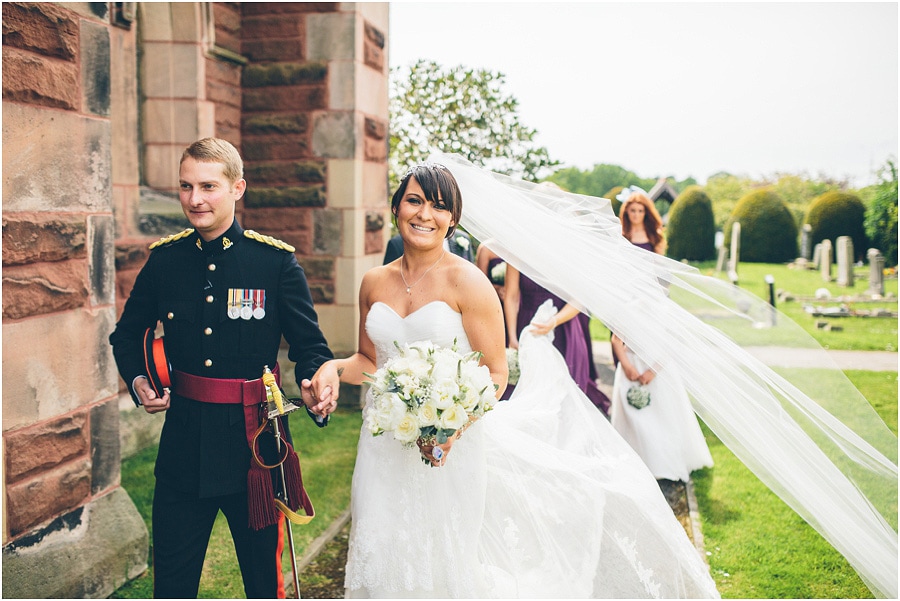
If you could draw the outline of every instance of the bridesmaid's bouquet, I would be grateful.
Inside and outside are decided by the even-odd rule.
[[[651,397],[649,389],[642,385],[638,384],[630,387],[626,394],[626,399],[629,405],[639,410],[649,405],[651,401]]]
[[[457,351],[456,343],[450,348],[434,345],[429,340],[401,345],[394,342],[400,353],[389,360],[373,374],[368,374],[373,399],[364,416],[364,425],[375,437],[390,431],[394,438],[407,446],[413,446],[420,437],[442,444],[473,417],[480,417],[494,406],[496,385],[492,381],[488,367],[480,364],[482,353],[475,351],[463,355]]]

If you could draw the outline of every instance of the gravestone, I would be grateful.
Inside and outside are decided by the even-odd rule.
[[[831,280],[832,254],[832,246],[831,241],[826,239],[821,242],[820,269],[821,276],[823,281],[830,282]]]
[[[847,287],[853,286],[854,282],[853,263],[854,254],[852,240],[849,236],[841,236],[836,239],[837,251],[837,285]]]
[[[717,259],[716,272],[719,273],[723,271],[727,263],[728,259],[728,249],[723,244],[717,248]]]
[[[811,233],[812,229],[811,225],[807,223],[802,226],[801,233],[801,240],[800,247],[801,253],[800,255],[802,259],[807,260],[811,259],[811,240],[812,242]]]
[[[733,283],[737,283],[738,280],[737,269],[739,261],[740,239],[741,227],[739,222],[735,222],[732,227],[731,246],[728,262],[728,274],[729,278]]]
[[[822,246],[820,242],[814,246],[813,257],[812,262],[813,268],[818,269],[820,265],[822,250]]]
[[[884,268],[885,258],[878,249],[871,248],[867,252],[867,257],[869,261],[869,285],[867,293],[873,296],[884,297]]]

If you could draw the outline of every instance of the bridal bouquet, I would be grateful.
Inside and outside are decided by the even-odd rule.
[[[419,438],[434,439],[439,443],[443,443],[474,416],[480,417],[494,405],[496,386],[491,379],[489,368],[479,364],[482,354],[476,351],[464,355],[458,352],[455,344],[450,348],[438,346],[426,341],[401,345],[395,342],[400,354],[390,359],[373,374],[366,374],[369,378],[373,401],[367,408],[364,420],[365,427],[375,436],[391,431],[394,438],[407,446],[413,446]]]
[[[630,387],[626,394],[626,399],[629,405],[639,410],[649,405],[651,400],[650,391],[645,386],[638,384]]]

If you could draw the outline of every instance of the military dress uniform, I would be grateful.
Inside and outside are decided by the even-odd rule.
[[[296,382],[312,377],[320,365],[333,357],[318,323],[306,278],[289,245],[243,228],[235,220],[227,233],[207,243],[192,229],[156,242],[146,264],[140,272],[110,341],[120,374],[139,405],[132,383],[137,376],[146,376],[143,333],[162,321],[166,354],[173,370],[201,378],[259,380],[266,365],[275,368],[282,335],[289,345],[288,359],[295,362]],[[156,597],[195,597],[212,522],[220,508],[228,518],[248,597],[275,597],[280,568],[276,556],[280,531],[277,524],[255,532],[247,523],[247,483],[250,454],[246,433],[244,408],[239,404],[202,403],[180,395],[175,381],[160,440],[155,470],[156,482],[153,513],[155,581],[154,590]]]

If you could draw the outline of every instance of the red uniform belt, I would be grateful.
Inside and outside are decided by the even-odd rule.
[[[265,386],[260,378],[252,380],[210,378],[198,376],[175,370],[171,373],[173,377],[173,391],[180,396],[204,403],[256,405],[266,400]],[[273,371],[277,383],[280,387],[280,371],[277,362]]]

